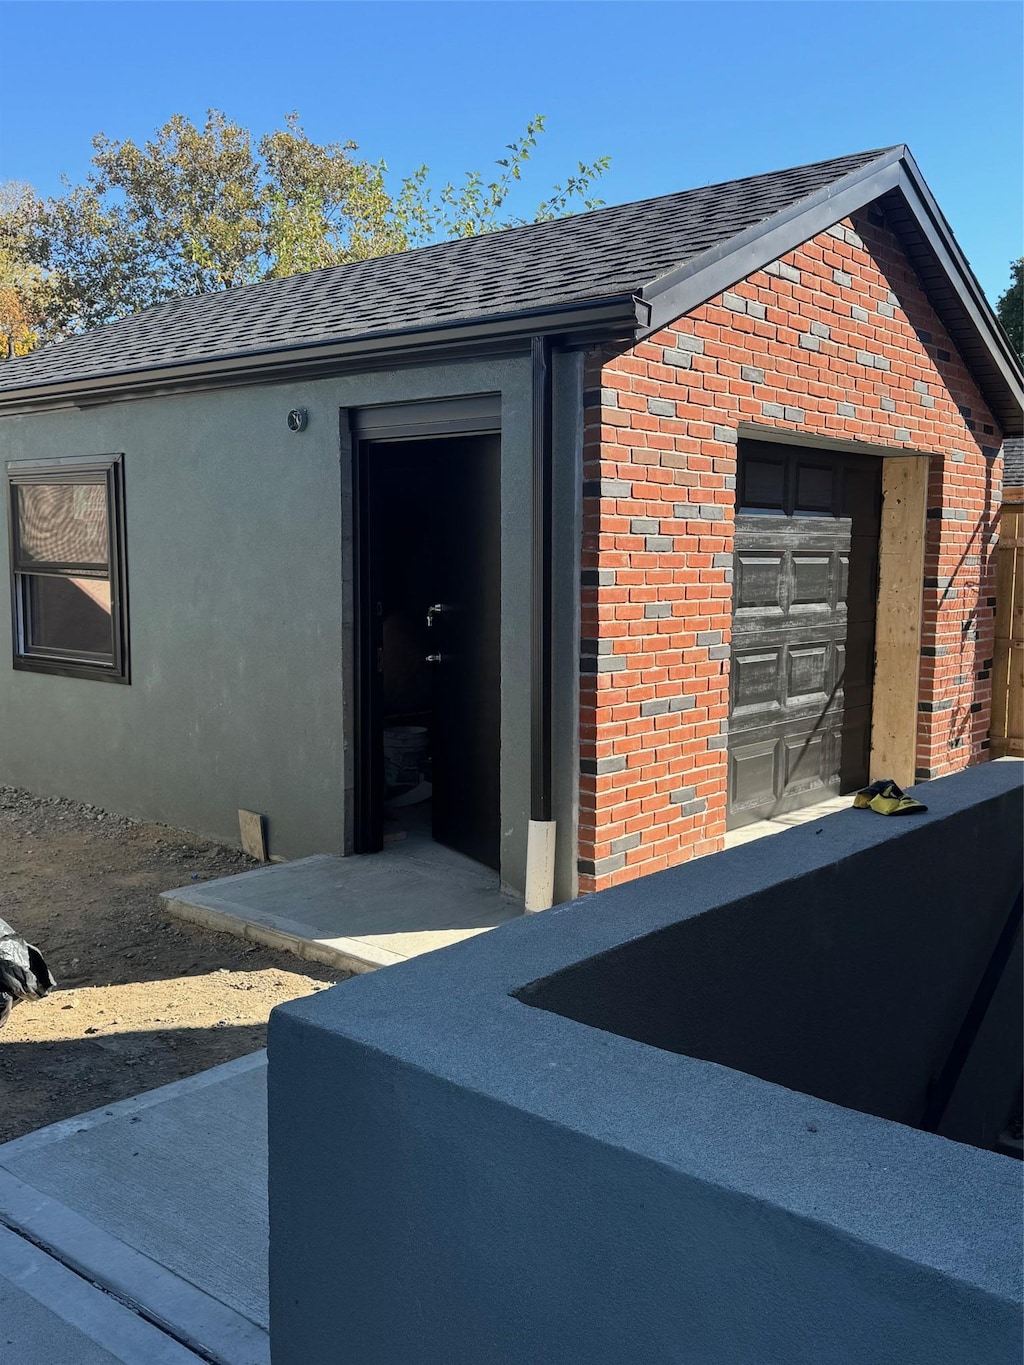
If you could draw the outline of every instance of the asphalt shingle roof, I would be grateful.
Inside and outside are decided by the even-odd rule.
[[[1016,437],[1005,439],[1002,450],[1004,459],[1003,486],[1015,488],[1024,487],[1024,438]]]
[[[632,294],[679,266],[786,209],[885,154],[882,149],[588,212],[569,218],[515,228],[198,297],[176,299],[27,356],[0,364],[0,392],[130,373],[168,365],[208,361],[295,346],[536,312]]]

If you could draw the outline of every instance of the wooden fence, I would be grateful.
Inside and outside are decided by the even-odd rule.
[[[1024,502],[1005,502],[1001,509],[996,571],[996,609],[991,746],[993,757],[1009,755],[1024,757]]]

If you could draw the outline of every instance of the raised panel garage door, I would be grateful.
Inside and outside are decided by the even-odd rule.
[[[750,441],[740,442],[735,535],[729,743],[729,827],[764,819],[864,785],[868,779],[881,485],[881,459]]]

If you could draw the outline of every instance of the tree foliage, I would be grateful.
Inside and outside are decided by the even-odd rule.
[[[45,273],[32,259],[31,243],[42,209],[41,203],[29,186],[18,182],[0,183],[0,358],[9,358],[27,353],[38,344],[49,304],[48,288]]]
[[[434,189],[426,164],[391,190],[386,163],[360,159],[354,141],[318,143],[307,137],[296,114],[287,115],[282,128],[258,138],[214,108],[201,128],[176,114],[143,145],[96,136],[87,180],[44,203],[27,186],[0,187],[0,338],[8,337],[9,352],[95,327],[173,297],[199,294],[394,252],[448,238],[472,236],[527,221],[508,215],[508,203],[545,128],[542,115],[529,121],[525,133],[506,148],[492,178],[470,171],[461,183]],[[592,190],[609,163],[601,158],[578,167],[539,204],[531,221],[542,221],[600,205]]]
[[[1018,356],[1024,361],[1024,256],[1011,263],[1011,284],[998,300],[996,312],[1002,325]]]

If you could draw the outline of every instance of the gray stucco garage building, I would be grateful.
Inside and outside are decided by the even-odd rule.
[[[0,597],[0,634],[13,648],[0,670],[0,780],[235,839],[239,808],[265,813],[272,851],[288,856],[377,850],[391,818],[383,732],[427,733],[420,775],[431,780],[433,834],[524,887],[531,824],[545,860],[554,828],[554,899],[640,875],[720,846],[725,826],[857,785],[869,774],[934,776],[986,757],[990,511],[997,503],[1002,438],[1021,431],[1021,371],[906,148],[898,147],[168,304],[0,366],[0,456],[10,511],[0,533],[13,591]],[[867,460],[869,579],[857,647],[868,668],[844,714],[842,651],[852,649],[843,565],[859,541],[843,489]],[[769,612],[779,583],[799,593],[804,561],[809,605],[829,626],[820,640],[793,617],[776,641],[743,625],[746,655],[730,658],[731,612]],[[760,511],[778,528],[765,581],[734,573],[734,526]],[[810,521],[829,538],[824,578],[814,566]],[[728,724],[742,713],[743,744],[729,752]],[[971,657],[947,658],[947,634]]]

